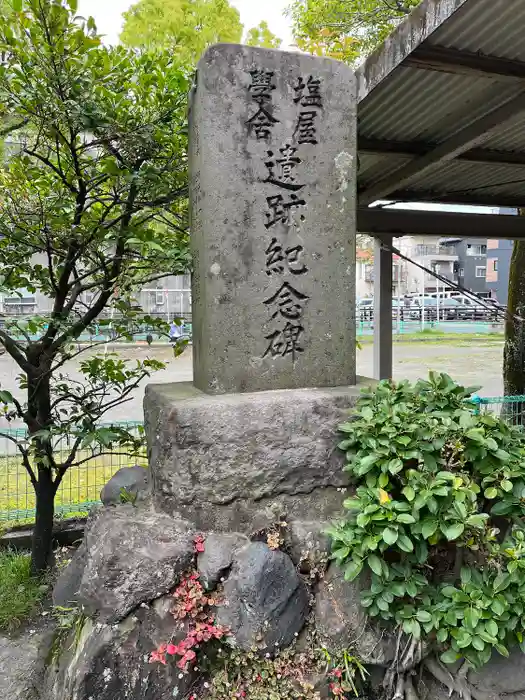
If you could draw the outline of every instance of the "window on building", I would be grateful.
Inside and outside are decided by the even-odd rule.
[[[477,266],[475,272],[476,279],[477,278],[485,278],[486,276],[486,267],[482,266]]]
[[[498,260],[496,259],[494,260],[493,261],[493,271],[496,272],[498,271]]]
[[[464,268],[459,268],[459,277],[462,278],[464,277]]]
[[[467,250],[466,252],[467,256],[482,256],[486,255],[487,249],[487,244],[480,245],[482,244],[467,244]]]

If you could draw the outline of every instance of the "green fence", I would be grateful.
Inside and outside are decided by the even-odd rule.
[[[474,396],[473,399],[477,406],[477,412],[481,413],[486,412],[490,412],[500,416],[509,423],[513,425],[520,426],[525,425],[525,395],[515,395],[517,396],[497,397],[484,397]]]
[[[64,477],[56,496],[56,513],[58,517],[84,513],[93,505],[99,503],[100,490],[116,471],[123,467],[132,466],[136,464],[147,465],[146,451],[144,447],[144,454],[139,457],[122,454],[110,454],[90,459],[82,465],[69,470]],[[1,429],[0,434],[0,521],[16,521],[35,518],[35,494],[15,444],[9,437],[23,438],[26,434],[25,429]],[[138,436],[141,422],[121,422],[111,424],[123,427]],[[67,454],[67,445],[64,445],[64,453]],[[84,456],[89,457],[89,452]]]

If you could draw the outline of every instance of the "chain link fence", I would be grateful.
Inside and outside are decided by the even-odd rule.
[[[90,507],[100,502],[100,491],[115,472],[122,468],[138,464],[147,468],[146,446],[140,457],[121,454],[108,454],[90,459],[80,466],[69,469],[58,489],[55,501],[55,510],[57,518],[86,513]],[[0,521],[17,521],[35,519],[35,495],[33,487],[16,446],[9,438],[24,438],[26,434],[25,429],[1,429],[0,434]],[[138,437],[142,431],[142,424],[138,422],[122,422],[110,424],[125,428]],[[67,442],[61,451],[68,456]],[[90,452],[86,452],[81,458],[89,457]]]

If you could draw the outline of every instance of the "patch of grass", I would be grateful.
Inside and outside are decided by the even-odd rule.
[[[46,593],[47,587],[42,580],[31,576],[30,567],[30,558],[28,554],[8,550],[0,552],[0,631],[12,631],[19,627],[35,613]]]

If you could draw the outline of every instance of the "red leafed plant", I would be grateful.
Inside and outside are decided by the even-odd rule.
[[[201,644],[214,640],[222,639],[228,632],[227,628],[215,624],[215,616],[212,608],[217,605],[217,599],[212,595],[206,595],[202,586],[197,572],[188,572],[173,593],[174,605],[171,611],[172,615],[186,627],[186,636],[183,640],[176,644],[172,642],[160,645],[150,656],[150,663],[157,662],[163,664],[167,664],[167,656],[178,656],[177,667],[183,671],[187,671],[189,664],[196,660],[196,652]],[[204,539],[201,535],[195,538],[196,551],[204,551]]]

